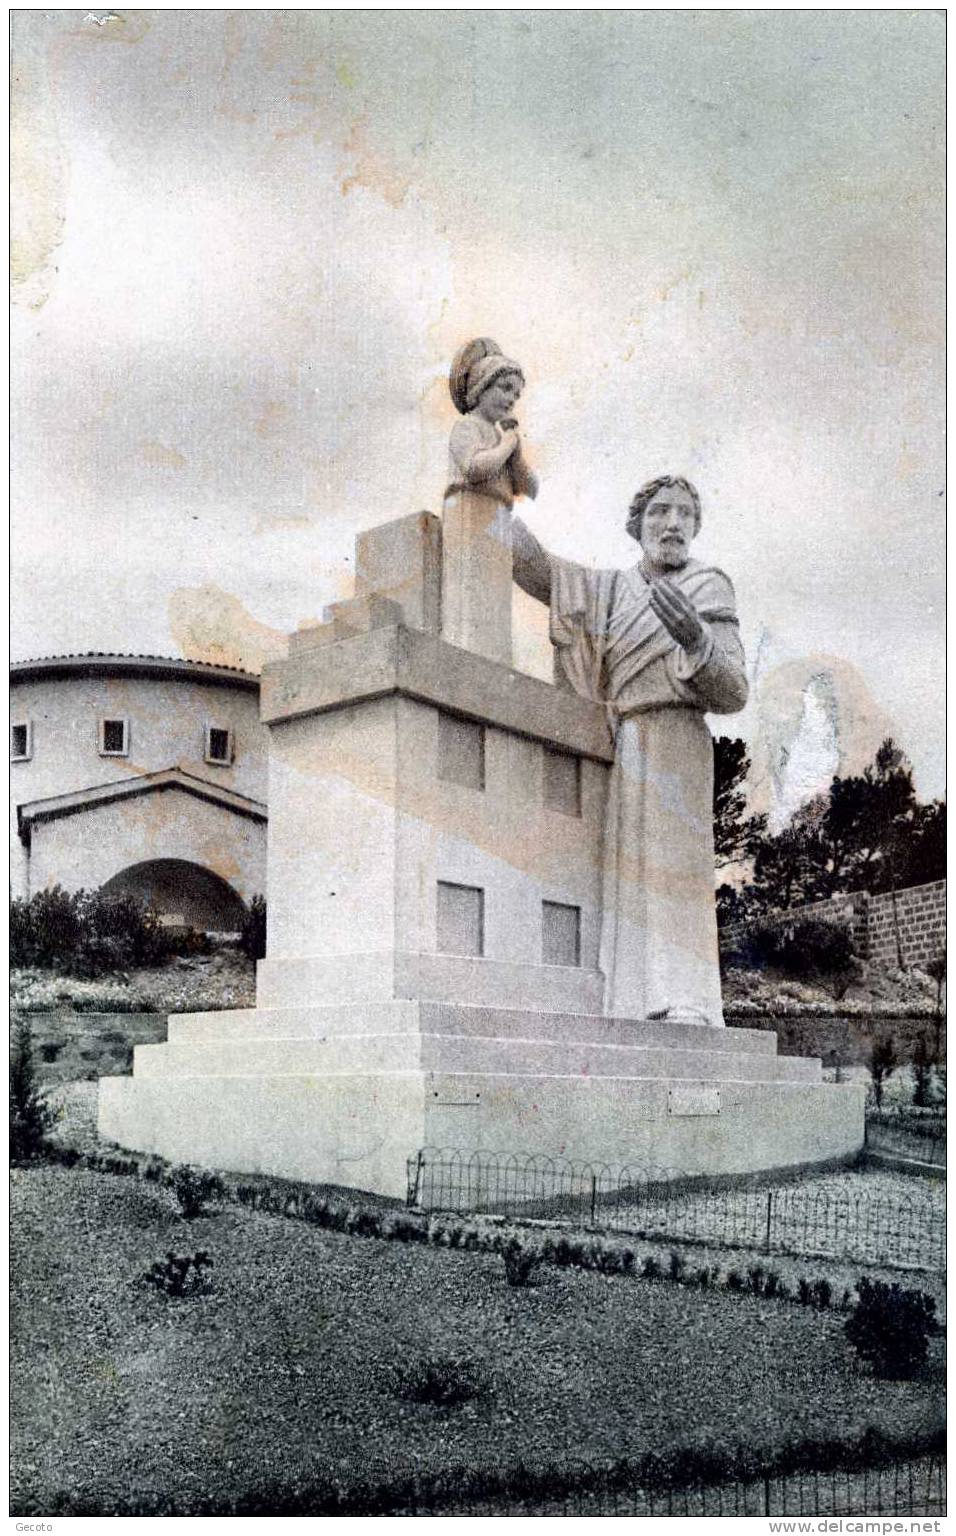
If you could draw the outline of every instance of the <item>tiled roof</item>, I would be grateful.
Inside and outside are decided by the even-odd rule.
[[[138,671],[161,674],[165,671],[168,676],[197,674],[218,678],[224,681],[234,680],[237,686],[259,686],[259,674],[245,669],[221,663],[210,662],[189,658],[130,653],[89,651],[29,658],[10,662],[11,676],[34,675],[61,670],[65,672],[82,672],[85,664],[101,673],[115,667],[117,671],[131,673]]]
[[[77,653],[62,653],[54,655],[28,658],[11,662],[12,667],[67,660],[102,659],[142,660],[164,662],[185,662],[191,665],[210,666],[220,670],[240,673],[246,676],[259,676],[245,669],[236,667],[223,663],[212,663],[195,658],[162,656],[149,653],[131,653],[89,651]]]

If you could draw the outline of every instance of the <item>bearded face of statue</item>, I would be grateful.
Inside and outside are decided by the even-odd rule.
[[[697,525],[697,509],[691,496],[682,486],[674,485],[658,491],[644,509],[638,535],[648,567],[661,572],[679,569],[686,564]]]

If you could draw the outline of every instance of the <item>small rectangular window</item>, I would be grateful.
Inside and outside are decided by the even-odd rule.
[[[234,743],[232,730],[226,728],[207,725],[205,735],[205,760],[210,763],[215,764],[227,765],[232,763],[234,755]]]
[[[569,816],[581,817],[580,758],[545,747],[543,765],[543,799],[546,807]]]
[[[572,967],[580,967],[580,907],[544,901],[542,905],[542,964]]]
[[[484,952],[484,917],[483,908],[484,894],[483,889],[439,881],[437,888],[437,947],[440,952],[462,955],[481,956]]]
[[[485,731],[482,725],[439,712],[438,718],[438,778],[481,791],[485,786]]]
[[[129,721],[124,718],[105,718],[100,721],[99,738],[100,736],[99,750],[101,755],[127,756],[129,751]]]
[[[12,761],[19,761],[28,760],[32,755],[32,726],[30,722],[11,723],[11,748],[10,753]]]

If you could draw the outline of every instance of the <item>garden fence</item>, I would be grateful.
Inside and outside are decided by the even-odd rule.
[[[867,1117],[865,1146],[868,1152],[883,1152],[926,1163],[942,1169],[946,1163],[946,1135],[945,1124],[939,1129],[939,1121],[914,1122],[887,1115]]]
[[[504,1152],[425,1148],[408,1161],[408,1205],[430,1211],[500,1215],[545,1221],[651,1240],[678,1241],[928,1271],[945,1270],[945,1212],[940,1194],[922,1185],[912,1197],[889,1198],[797,1184],[769,1186],[718,1183],[665,1168],[600,1165]]]
[[[946,1513],[944,1456],[935,1455],[875,1468],[797,1471],[785,1475],[656,1489],[646,1485],[641,1467],[623,1462],[602,1468],[587,1464],[563,1463],[549,1490],[547,1476],[538,1474],[522,1494],[483,1494],[477,1478],[465,1489],[458,1480],[408,1485],[400,1505],[389,1512],[402,1515],[680,1517],[856,1516],[861,1515],[942,1516]]]

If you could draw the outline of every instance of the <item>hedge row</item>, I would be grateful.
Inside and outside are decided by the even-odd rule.
[[[801,1278],[793,1292],[773,1269],[755,1262],[742,1272],[713,1265],[691,1266],[682,1252],[671,1251],[666,1264],[649,1254],[641,1261],[632,1248],[599,1236],[561,1236],[525,1244],[511,1228],[448,1217],[429,1216],[410,1210],[337,1201],[307,1186],[260,1177],[256,1181],[174,1165],[155,1155],[118,1151],[83,1152],[49,1145],[48,1158],[62,1165],[115,1175],[137,1177],[169,1187],[177,1195],[187,1217],[198,1215],[206,1201],[223,1200],[263,1213],[298,1220],[347,1235],[426,1245],[447,1249],[500,1255],[505,1261],[511,1284],[524,1284],[538,1263],[676,1283],[690,1288],[722,1290],[793,1302],[819,1309],[848,1310],[853,1303],[848,1289],[838,1297],[826,1278]],[[183,1200],[183,1189],[193,1191],[204,1184],[206,1193],[188,1208]]]

